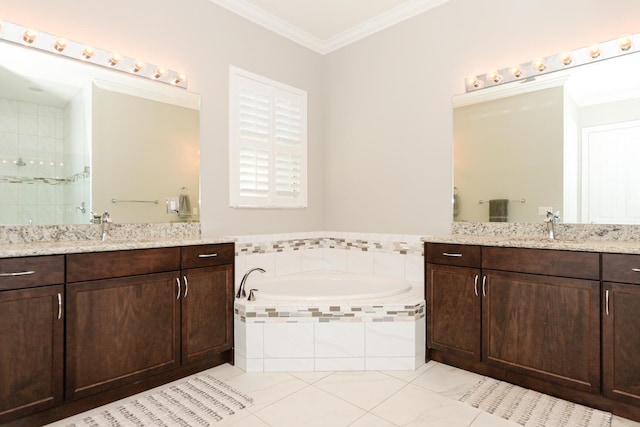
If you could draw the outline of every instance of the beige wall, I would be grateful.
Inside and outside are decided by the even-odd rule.
[[[172,2],[164,0],[65,0],[63,4],[42,0],[2,0],[2,18],[160,64],[189,73],[189,89],[202,95],[201,141],[202,187],[202,221],[204,234],[247,234],[326,230],[419,234],[448,232],[451,219],[452,153],[452,96],[463,91],[463,79],[469,75],[626,34],[640,31],[637,18],[640,13],[638,0],[548,0],[528,1],[498,0],[479,6],[478,0],[453,0],[428,12],[323,57],[203,0]],[[309,113],[309,209],[300,210],[233,210],[228,207],[228,69],[229,63],[308,91]]]
[[[319,230],[323,228],[324,203],[323,174],[323,93],[321,67],[322,56],[223,9],[206,0],[167,1],[163,0],[66,0],[56,3],[46,0],[2,0],[2,19],[90,44],[188,73],[189,90],[201,94],[201,169],[202,185],[201,216],[203,233],[211,235],[250,234]],[[308,91],[309,208],[302,210],[235,210],[228,207],[228,85],[230,64]]]
[[[637,17],[640,12],[640,3],[636,0],[549,0],[527,1],[499,0],[481,4],[476,0],[452,0],[432,10],[328,55],[325,62],[328,89],[325,120],[326,168],[326,230],[367,231],[422,234],[448,232],[452,214],[451,193],[452,181],[452,96],[463,92],[466,77],[543,56],[640,31]]]

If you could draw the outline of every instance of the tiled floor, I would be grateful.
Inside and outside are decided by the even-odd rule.
[[[361,427],[408,426],[451,427],[505,427],[518,425],[481,411],[457,401],[467,389],[481,379],[479,375],[434,362],[430,362],[416,371],[283,373],[248,373],[228,364],[213,368],[210,372],[219,379],[252,397],[255,404],[218,424],[218,426],[249,427],[325,426],[336,427],[344,426]],[[640,424],[614,416],[612,427],[640,427]],[[66,425],[83,414],[51,425],[57,427]]]

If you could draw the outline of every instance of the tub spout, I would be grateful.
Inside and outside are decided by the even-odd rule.
[[[253,268],[247,271],[243,277],[241,281],[241,283],[237,292],[235,296],[237,298],[246,298],[245,285],[248,278],[248,277],[252,272],[257,271],[264,273],[267,272],[263,269],[258,267],[257,268]]]

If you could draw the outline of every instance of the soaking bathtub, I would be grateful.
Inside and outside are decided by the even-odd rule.
[[[236,299],[234,307],[235,364],[248,372],[364,370],[413,370],[423,365],[425,357],[425,305],[423,285],[396,278],[321,271],[274,277],[251,276],[246,291],[254,290],[255,301]]]

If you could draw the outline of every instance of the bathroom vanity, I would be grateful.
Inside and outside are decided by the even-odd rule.
[[[456,243],[456,238],[425,239],[425,292],[427,303],[427,353],[432,359],[634,419],[640,420],[640,331],[635,327],[640,304],[640,245],[619,246],[626,254],[598,251],[598,245],[583,246],[575,242],[566,244],[533,239],[529,248],[526,242],[495,239],[489,241],[465,237],[465,243]]]
[[[0,259],[0,417],[0,425],[41,425],[226,362],[232,362],[233,330],[233,312],[234,244],[228,241],[205,241],[161,243],[151,242],[138,249],[119,249],[118,243],[95,244],[91,247],[64,245],[39,251],[50,253],[30,256],[13,256]]]

